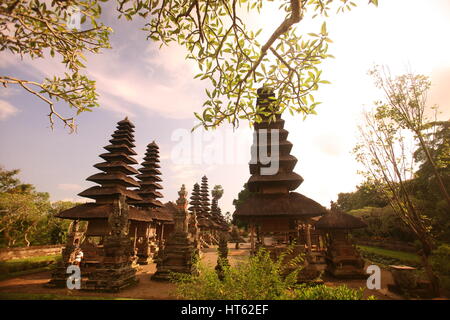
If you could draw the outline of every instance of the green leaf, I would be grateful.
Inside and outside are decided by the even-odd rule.
[[[325,35],[327,33],[326,26],[326,22],[324,21],[321,27],[321,31],[322,35]]]

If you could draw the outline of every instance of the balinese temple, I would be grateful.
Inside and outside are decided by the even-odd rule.
[[[151,224],[145,224],[133,221],[130,226],[130,231],[134,236],[139,264],[148,264],[148,260],[155,255],[161,242],[164,226],[164,220],[159,219],[161,214],[158,214],[158,210],[164,206],[158,199],[164,197],[158,190],[162,189],[160,183],[162,180],[159,176],[161,175],[159,161],[159,148],[154,141],[148,144],[144,159],[139,170],[140,174],[136,176],[139,180],[139,189],[135,190],[142,200],[130,200],[129,203],[143,210],[149,211],[149,214],[153,220]]]
[[[348,236],[350,230],[367,227],[366,223],[357,217],[344,213],[337,208],[336,204],[332,202],[330,212],[319,219],[315,224],[315,228],[323,232],[326,244],[326,254],[325,258],[327,266],[326,271],[331,275],[338,278],[367,278],[364,267],[364,261],[355,245],[351,241]]]
[[[112,135],[109,145],[103,148],[109,152],[99,155],[104,161],[93,166],[102,171],[87,178],[87,180],[100,184],[78,194],[80,196],[95,200],[95,202],[83,204],[61,212],[58,217],[64,219],[70,219],[76,221],[87,221],[87,230],[83,233],[77,230],[69,237],[65,250],[67,260],[63,261],[63,266],[54,273],[50,282],[51,286],[65,287],[67,278],[66,267],[71,264],[69,251],[74,248],[80,247],[84,255],[80,265],[82,277],[81,289],[104,291],[117,291],[137,282],[134,269],[131,263],[135,260],[136,243],[133,231],[129,229],[129,225],[143,224],[148,225],[153,221],[148,212],[128,205],[130,202],[143,200],[135,191],[128,189],[139,187],[139,183],[130,176],[138,172],[131,166],[137,163],[134,157],[134,125],[126,118],[118,122],[117,129]]]
[[[296,157],[290,154],[293,144],[287,140],[288,132],[284,127],[284,122],[280,114],[276,114],[276,120],[269,121],[269,117],[263,117],[261,123],[254,123],[255,134],[252,149],[252,159],[249,165],[251,175],[247,183],[251,195],[238,207],[234,214],[237,219],[248,223],[250,230],[250,238],[253,250],[257,245],[268,246],[276,246],[282,243],[291,243],[295,240],[299,247],[304,247],[310,254],[314,245],[311,240],[310,232],[314,217],[320,217],[326,213],[326,209],[314,200],[294,191],[302,184],[303,178],[293,171],[297,161]],[[257,108],[263,108],[268,107],[271,100],[275,100],[275,95],[272,89],[260,88],[257,92]],[[278,239],[279,243],[265,243],[265,236]],[[264,155],[270,155],[271,162],[264,159]]]

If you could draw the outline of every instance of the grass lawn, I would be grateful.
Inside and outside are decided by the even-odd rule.
[[[407,252],[390,250],[376,247],[374,247],[358,245],[357,247],[362,251],[371,254],[373,254],[389,258],[393,258],[406,263],[410,262],[415,263],[419,263],[421,262],[420,257],[416,254]]]
[[[41,256],[22,259],[17,259],[2,261],[0,263],[0,281],[17,276],[19,276],[36,272],[51,270],[61,258],[61,255],[57,254],[59,255]]]
[[[19,293],[0,293],[0,300],[138,300],[136,299],[121,298],[109,297],[105,297],[83,296],[69,296],[65,295],[47,294],[41,294]]]

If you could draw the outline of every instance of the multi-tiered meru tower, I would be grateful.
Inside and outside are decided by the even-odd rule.
[[[162,237],[162,230],[164,222],[159,219],[159,215],[156,211],[164,206],[158,199],[164,197],[159,191],[163,187],[159,184],[162,180],[160,177],[161,173],[159,170],[159,147],[154,141],[147,145],[147,149],[139,170],[140,174],[136,176],[139,180],[139,189],[135,191],[143,200],[131,200],[130,203],[142,209],[147,211],[153,220],[151,224],[146,225],[141,223],[132,223],[130,230],[136,234],[136,245],[138,260],[138,264],[148,264],[148,259],[157,253],[158,246],[163,239],[157,239]]]
[[[87,178],[87,180],[100,184],[78,194],[81,196],[95,200],[95,203],[86,203],[62,212],[57,217],[79,221],[87,221],[87,228],[84,234],[84,240],[79,237],[68,237],[71,243],[67,243],[64,265],[55,272],[49,285],[66,287],[66,267],[73,263],[73,256],[68,250],[81,250],[84,255],[80,265],[81,275],[81,289],[105,291],[117,291],[137,282],[135,271],[132,265],[135,255],[135,247],[130,230],[130,223],[149,223],[153,220],[147,212],[128,205],[128,203],[143,200],[138,194],[128,188],[140,186],[138,182],[130,176],[138,173],[131,165],[136,164],[134,148],[134,125],[127,118],[118,122],[117,129],[112,136],[110,144],[103,148],[109,151],[100,155],[105,161],[93,166],[102,171]]]
[[[281,118],[281,114],[275,114],[275,120],[270,116],[263,117],[261,123],[254,123],[255,135],[251,150],[252,158],[249,165],[251,176],[247,183],[251,196],[242,203],[234,213],[235,217],[248,223],[253,231],[258,230],[257,234],[261,244],[264,244],[263,238],[265,234],[269,234],[281,237],[288,241],[298,238],[299,226],[303,224],[311,224],[310,218],[320,216],[326,213],[326,209],[313,200],[303,195],[293,191],[303,182],[303,178],[293,171],[297,161],[296,157],[290,154],[293,145],[287,139],[289,133],[284,127],[285,121]],[[268,111],[269,104],[276,99],[273,90],[262,88],[257,91],[258,95],[257,102],[258,108],[264,108]],[[250,234],[255,235],[255,231]]]

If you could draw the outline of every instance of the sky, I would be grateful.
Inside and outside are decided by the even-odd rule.
[[[230,126],[224,126],[210,134],[198,129],[191,135],[190,130],[196,122],[192,112],[201,110],[206,83],[192,77],[197,73],[197,67],[185,59],[185,50],[174,45],[160,50],[156,44],[146,40],[146,34],[141,29],[145,22],[142,18],[131,21],[118,20],[112,6],[103,9],[103,21],[115,30],[111,38],[112,48],[97,55],[87,55],[87,74],[97,82],[100,107],[90,113],[82,113],[77,119],[78,131],[70,135],[58,122],[53,132],[49,127],[47,105],[17,87],[0,88],[0,165],[7,169],[21,169],[20,178],[23,182],[34,184],[39,191],[50,192],[52,201],[62,200],[85,201],[76,194],[95,184],[84,179],[99,171],[92,166],[103,161],[98,155],[103,153],[117,122],[128,116],[135,125],[137,160],[141,163],[147,144],[155,140],[160,148],[164,202],[176,200],[179,188],[185,183],[189,192],[195,182],[200,182],[203,175],[208,176],[210,188],[219,183],[226,191],[219,203],[223,212],[235,210],[231,203],[249,177],[248,163],[250,159],[251,131],[245,123],[233,131]],[[299,159],[294,171],[304,178],[303,184],[296,190],[326,206],[341,192],[351,192],[363,179],[357,174],[358,166],[351,152],[358,139],[357,125],[361,122],[361,110],[372,107],[372,102],[383,97],[366,72],[376,64],[389,66],[393,74],[400,74],[409,70],[429,76],[432,82],[428,104],[438,104],[442,112],[440,119],[450,119],[450,45],[448,37],[450,29],[450,0],[380,0],[378,8],[366,5],[366,1],[358,1],[359,6],[350,12],[332,16],[327,20],[328,30],[332,41],[329,52],[336,57],[322,64],[323,77],[332,83],[320,88],[315,97],[323,103],[316,109],[318,115],[310,116],[305,120],[285,114],[286,128],[290,133],[288,139],[294,146],[291,153]],[[6,52],[0,52],[0,74],[35,80],[64,72],[64,65],[53,59],[21,60]],[[259,15],[246,17],[249,27],[265,29],[260,35],[262,43],[283,19],[283,14],[270,5]],[[312,32],[316,24],[304,21],[298,27]],[[56,105],[62,113],[69,112],[63,104]]]

